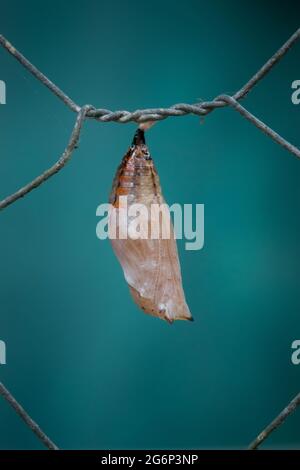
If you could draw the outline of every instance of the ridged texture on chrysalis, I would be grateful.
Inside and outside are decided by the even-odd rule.
[[[111,242],[116,255],[123,269],[124,275],[134,300],[144,312],[171,322],[175,320],[193,320],[186,302],[182,284],[181,274],[177,248],[168,206],[164,205],[164,211],[152,213],[150,208],[165,203],[161,190],[158,176],[144,139],[144,132],[139,128],[134,137],[133,143],[124,157],[115,175],[110,199],[113,209],[110,215],[109,226]],[[132,239],[129,235],[127,239],[121,239],[120,234],[126,234],[128,227],[134,218],[132,215],[123,220],[119,215],[125,204],[125,200],[127,213],[134,208],[133,204],[141,204],[148,209],[148,216],[139,213],[139,221],[142,218],[144,228],[148,228],[147,238]],[[163,233],[168,233],[169,228],[169,238],[163,238]],[[151,238],[152,231],[156,233],[156,239]],[[117,234],[117,239],[112,238],[111,233]]]

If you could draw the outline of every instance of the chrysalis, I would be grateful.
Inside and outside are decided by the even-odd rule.
[[[144,312],[165,320],[171,323],[175,320],[193,320],[187,305],[183,289],[177,248],[169,210],[162,195],[159,178],[145,142],[144,130],[138,129],[134,137],[132,144],[118,168],[114,179],[110,198],[111,210],[109,220],[109,235],[116,255],[123,269],[124,275],[134,300]]]

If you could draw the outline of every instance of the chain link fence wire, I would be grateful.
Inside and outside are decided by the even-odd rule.
[[[183,103],[176,104],[168,108],[156,108],[138,109],[132,112],[125,110],[112,111],[107,109],[97,108],[92,105],[79,106],[14,47],[4,36],[0,35],[0,45],[14,57],[24,67],[41,82],[68,107],[76,114],[76,120],[67,145],[63,153],[56,163],[23,187],[0,201],[0,210],[4,209],[29,193],[62,169],[70,159],[74,150],[78,147],[79,138],[84,120],[93,119],[104,123],[113,121],[123,124],[134,121],[140,125],[144,123],[153,123],[170,117],[190,115],[205,116],[218,108],[229,106],[284,148],[300,159],[300,150],[295,146],[282,137],[265,123],[260,120],[239,103],[241,99],[245,98],[248,94],[285,55],[300,37],[300,27],[263,66],[250,79],[245,85],[232,96],[221,94],[211,101],[204,101],[193,104]],[[0,394],[10,405],[32,431],[49,450],[58,450],[58,448],[33,420],[1,382],[0,383]],[[282,411],[256,438],[247,448],[252,449],[257,449],[261,443],[265,441],[273,431],[279,427],[284,421],[300,404],[300,392]]]

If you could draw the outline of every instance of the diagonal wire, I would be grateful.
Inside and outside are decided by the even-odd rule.
[[[300,151],[298,148],[291,144],[263,122],[260,120],[247,110],[232,97],[227,95],[220,95],[219,99],[221,99],[225,101],[244,117],[255,125],[259,129],[264,133],[270,137],[281,146],[289,151],[294,155],[300,159]]]
[[[249,446],[247,450],[254,450],[258,448],[269,436],[276,429],[285,421],[287,417],[293,413],[300,404],[300,392],[293,399],[279,414],[254,440]]]
[[[17,401],[6,387],[0,382],[0,393],[3,397],[15,411],[17,414],[26,424],[31,430],[41,441],[49,450],[59,450],[58,448],[42,430],[38,425],[28,414],[24,409]]]
[[[0,211],[13,203],[17,200],[23,197],[46,181],[52,176],[58,172],[67,164],[71,157],[74,150],[77,146],[83,122],[85,118],[86,113],[90,106],[83,106],[80,110],[77,116],[75,124],[71,134],[69,142],[64,152],[57,162],[43,173],[35,178],[35,179],[14,193],[4,199],[0,203]]]
[[[47,87],[58,97],[71,109],[76,112],[80,111],[80,107],[74,103],[72,99],[67,96],[62,90],[51,81],[41,72],[27,59],[16,49],[14,47],[9,41],[7,41],[3,35],[0,35],[0,44],[14,57],[33,75],[39,80]]]

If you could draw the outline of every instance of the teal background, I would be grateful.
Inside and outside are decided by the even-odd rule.
[[[200,251],[185,251],[183,240],[179,245],[185,292],[195,323],[178,322],[172,326],[143,314],[132,302],[121,270],[108,241],[96,239],[96,207],[107,200],[116,167],[130,143],[136,126],[86,122],[79,147],[69,165],[52,180],[0,213],[0,338],[7,344],[7,365],[0,367],[0,378],[61,449],[169,448],[244,448],[300,389],[300,366],[291,365],[291,341],[300,338],[299,254],[300,162],[231,109],[220,109],[206,117],[203,123],[195,116],[167,119],[148,130],[147,139],[168,203],[205,203],[205,247]],[[235,93],[298,27],[299,11],[295,4],[280,5],[275,2],[201,1],[72,1],[6,1],[1,1],[1,32],[49,77],[80,104],[91,103],[99,107],[130,110],[212,98],[221,93]],[[1,172],[0,194],[3,198],[39,174],[59,157],[67,141],[76,116],[1,48],[0,53],[0,78],[7,83],[7,105],[0,106]],[[291,104],[291,82],[299,78],[299,43],[244,101],[246,107],[293,143],[299,145],[300,106]],[[43,447],[4,401],[0,400],[0,448],[5,449],[39,449]],[[264,448],[299,448],[299,409],[267,442]]]

